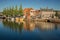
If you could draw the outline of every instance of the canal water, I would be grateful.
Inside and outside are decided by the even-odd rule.
[[[26,21],[21,22],[17,21],[5,20],[0,20],[0,40],[60,40],[60,24],[58,23],[50,23],[44,22],[40,22]]]

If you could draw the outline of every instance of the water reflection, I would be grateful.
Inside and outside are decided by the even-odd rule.
[[[15,31],[22,32],[23,24],[23,23],[18,24],[18,23],[6,20],[3,20],[3,23],[4,27],[8,27],[13,31]]]
[[[24,24],[24,30],[33,31],[35,28],[35,23],[30,21],[26,21],[22,24]]]
[[[18,22],[14,21],[14,22],[6,20],[3,20],[4,27],[8,27],[13,31],[21,32],[24,31],[35,31],[36,29],[42,31],[51,31],[55,30],[60,29],[60,24],[54,23],[41,22],[37,22],[27,21],[20,22],[19,20]]]
[[[41,22],[36,22],[36,28],[38,25],[38,29],[40,29],[42,31],[53,30],[54,30],[55,24],[51,23]]]

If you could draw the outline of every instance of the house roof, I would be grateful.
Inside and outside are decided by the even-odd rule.
[[[44,11],[55,11],[53,9],[43,8],[45,9],[42,8],[39,10]]]

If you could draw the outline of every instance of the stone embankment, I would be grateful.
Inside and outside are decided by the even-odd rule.
[[[43,22],[49,22],[56,23],[60,23],[60,19],[32,19],[32,21],[36,21]]]

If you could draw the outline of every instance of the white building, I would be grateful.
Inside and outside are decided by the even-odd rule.
[[[32,18],[36,18],[40,17],[40,10],[31,10],[30,13],[30,17]]]
[[[41,18],[43,19],[47,19],[54,18],[56,12],[53,11],[53,9],[41,9]]]
[[[45,9],[35,10],[31,10],[30,13],[31,18],[36,18],[47,19],[54,18],[56,13],[53,9],[49,9],[47,8]]]
[[[31,10],[30,12],[30,16],[35,16],[36,12],[35,11],[37,10]]]

